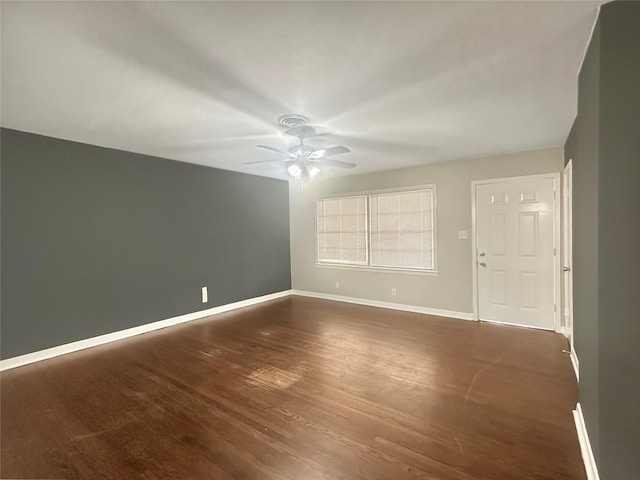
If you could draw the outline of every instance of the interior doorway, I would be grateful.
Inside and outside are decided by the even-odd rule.
[[[563,187],[562,218],[562,242],[563,246],[562,265],[562,290],[563,306],[562,331],[569,340],[572,357],[572,361],[577,375],[577,357],[575,353],[573,326],[573,280],[572,247],[572,160],[570,159],[567,163],[564,169],[562,179]]]

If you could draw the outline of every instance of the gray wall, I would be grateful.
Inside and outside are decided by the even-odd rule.
[[[290,289],[288,182],[225,171],[4,129],[1,133],[2,177],[2,343],[2,359],[240,300]],[[209,303],[201,303],[201,286],[209,288]]]
[[[599,209],[599,312],[600,414],[600,460],[603,480],[629,478],[640,475],[640,213],[640,2],[615,2],[602,7],[600,55],[600,142]]]
[[[565,157],[572,160],[573,188],[573,260],[574,316],[574,342],[575,350],[580,362],[580,400],[594,455],[597,461],[599,450],[599,374],[598,351],[598,248],[599,216],[594,213],[598,211],[599,197],[598,179],[599,175],[599,92],[600,50],[599,46],[600,26],[598,21],[593,34],[592,41],[586,54],[579,79],[578,114],[565,148]]]
[[[602,6],[598,27],[591,42],[589,54],[580,74],[578,115],[566,147],[567,158],[573,158],[574,186],[574,275],[575,333],[576,349],[580,362],[580,399],[601,479],[608,480],[636,478],[640,469],[640,341],[640,243],[640,2],[613,2]]]
[[[291,225],[292,281],[294,289],[404,304],[469,314],[473,312],[472,298],[471,211],[471,181],[476,180],[555,172],[561,171],[563,166],[563,149],[559,147],[490,157],[448,162],[395,170],[315,181],[306,186],[303,193],[292,183],[290,195]],[[436,184],[437,220],[436,224],[438,276],[391,272],[373,272],[361,269],[316,266],[316,199],[323,196],[420,185]],[[458,239],[458,230],[468,230],[469,238],[465,240]],[[391,296],[391,287],[397,288],[397,296]],[[334,288],[337,280],[341,289]]]

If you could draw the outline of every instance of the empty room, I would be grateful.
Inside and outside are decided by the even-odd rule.
[[[640,1],[10,1],[2,0],[0,73],[1,259],[0,379],[0,479],[475,480],[634,480],[640,471],[640,113]]]

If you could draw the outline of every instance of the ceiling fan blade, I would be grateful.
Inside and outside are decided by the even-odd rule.
[[[245,165],[253,164],[268,163],[279,163],[283,162],[287,163],[288,162],[292,162],[293,160],[286,158],[288,159],[278,159],[264,160],[258,161],[244,162]]]
[[[315,159],[322,158],[332,155],[347,153],[351,151],[350,149],[344,146],[334,146],[336,147],[331,147],[324,149],[315,150],[309,157]]]
[[[376,138],[371,138],[363,136],[349,135],[335,135],[331,134],[330,138],[332,142],[336,142],[345,143],[351,145],[359,151],[375,153],[380,154],[380,153],[407,156],[412,156],[423,155],[431,150],[429,146],[420,145],[398,141],[389,141]]]
[[[350,169],[356,167],[356,163],[342,161],[330,159],[323,159],[317,163],[321,164],[319,165],[334,166],[332,167],[346,168]]]
[[[269,146],[261,145],[257,145],[258,148],[262,148],[277,152],[289,158],[294,158],[296,157],[292,154],[288,152],[283,151]]]

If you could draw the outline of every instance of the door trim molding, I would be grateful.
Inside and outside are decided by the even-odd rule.
[[[473,320],[479,321],[478,275],[477,254],[477,186],[487,184],[509,182],[515,182],[538,179],[553,179],[554,202],[553,209],[554,213],[553,230],[555,255],[553,264],[554,268],[554,331],[561,333],[562,299],[561,294],[561,266],[559,261],[561,257],[560,247],[561,243],[561,225],[560,221],[561,203],[561,176],[560,172],[551,173],[477,180],[471,181],[472,221],[471,250],[473,293],[472,301],[473,305]]]
[[[563,333],[570,341],[570,350],[573,352],[575,348],[574,339],[573,279],[573,262],[571,257],[573,249],[572,220],[572,189],[573,182],[572,163],[572,159],[569,159],[562,172],[562,197],[561,207],[562,217],[561,232],[562,252],[560,268],[567,266],[571,267],[568,274],[570,278],[571,290],[571,294],[569,300],[570,304],[567,303],[567,295],[564,272],[561,271],[561,306],[562,314],[560,318]],[[567,318],[570,317],[571,325],[568,325]],[[570,188],[566,185],[569,184]]]

